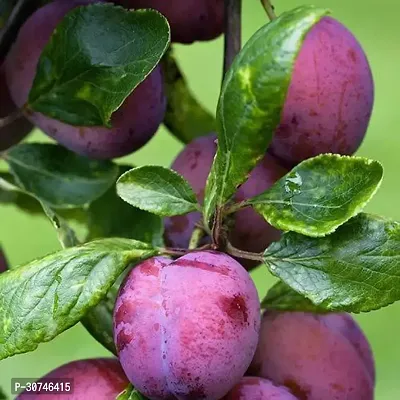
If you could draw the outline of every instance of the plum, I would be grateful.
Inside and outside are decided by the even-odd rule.
[[[215,134],[211,134],[196,139],[187,145],[174,161],[171,168],[181,174],[192,186],[199,201],[203,202],[205,185],[217,148]],[[267,223],[264,219],[251,208],[241,210],[235,214],[234,225],[229,238],[233,245],[247,251],[262,252],[272,241],[279,240],[280,232]],[[257,195],[268,189],[276,181],[289,171],[280,165],[271,155],[267,154],[251,173],[248,179],[239,189],[236,195],[238,201]],[[181,216],[176,216],[165,219],[165,239],[169,246],[184,248],[188,246],[189,239],[195,225],[200,219],[200,213],[194,212]],[[239,261],[250,269],[255,263],[246,260]]]
[[[270,381],[269,380],[257,377],[245,377],[221,400],[294,400],[298,399],[290,393],[287,388],[281,386],[277,386]]]
[[[122,105],[112,116],[111,120],[112,128],[75,126],[70,125],[36,112],[26,114],[28,119],[37,125],[41,130],[61,144],[73,151],[91,158],[104,159],[119,157],[129,154],[146,144],[156,132],[164,117],[166,106],[161,68],[157,66],[149,76],[129,95]],[[36,72],[36,67],[41,53],[56,26],[67,12],[77,6],[95,2],[86,0],[57,0],[37,10],[25,23],[20,30],[17,38],[10,51],[5,62],[7,83],[12,97],[19,108],[25,104]]]
[[[35,394],[25,391],[18,396],[16,400],[62,400],[66,399],[73,400],[84,400],[88,399],[107,400],[114,399],[126,388],[129,383],[117,359],[107,358],[101,358],[97,359],[91,359],[74,361],[59,367],[40,379],[38,382],[55,382],[55,379],[67,379],[71,384],[71,393],[53,393],[51,394],[44,392],[40,394]]]
[[[292,166],[306,159],[322,153],[335,153],[350,155],[356,152],[364,137],[368,127],[373,106],[374,94],[374,85],[369,63],[359,42],[347,28],[331,17],[324,17],[309,31],[303,43],[295,63],[280,122],[269,150],[274,155],[284,161],[288,166]]]
[[[26,137],[33,129],[33,126],[23,115],[9,124],[0,129],[0,151],[4,151],[18,143]],[[0,69],[0,119],[5,117],[15,112],[17,108],[11,98],[6,82],[4,69],[2,66]]]
[[[8,265],[7,260],[4,253],[0,246],[0,273],[4,272],[8,269]]]
[[[242,378],[250,363],[257,345],[260,320],[258,293],[248,273],[238,262],[226,254],[214,251],[193,251],[174,261],[165,257],[155,257],[141,263],[129,273],[121,286],[114,310],[114,339],[122,367],[132,384],[149,399],[220,399]]]
[[[284,312],[266,311],[262,320],[259,344],[248,374],[258,376],[272,380],[276,384],[287,386],[299,399],[316,400],[326,399],[339,400],[372,400],[374,396],[374,368],[370,361],[371,354],[369,346],[364,336],[359,334],[359,329],[355,329],[356,322],[348,322],[351,317],[344,314],[330,315],[322,315],[298,312]]]
[[[171,41],[188,44],[197,41],[204,41],[213,39],[220,35],[223,31],[224,25],[224,0],[171,0],[167,1],[163,0],[115,0],[115,2],[129,8],[152,8],[157,10],[167,18],[171,27]]]

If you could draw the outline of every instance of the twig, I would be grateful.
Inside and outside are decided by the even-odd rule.
[[[189,250],[196,249],[198,246],[205,233],[203,229],[200,227],[195,227],[195,228],[192,233],[189,243]]]
[[[0,129],[10,124],[23,116],[22,110],[21,109],[17,109],[5,117],[1,118],[0,119]]]
[[[261,2],[268,16],[271,21],[277,18],[277,17],[274,11],[274,7],[271,3],[270,0],[261,0]]]
[[[247,200],[242,200],[244,201],[234,203],[226,207],[224,211],[224,215],[229,215],[235,213],[240,210],[245,208],[249,207],[249,203],[248,205]]]
[[[174,256],[182,256],[186,254],[191,252],[196,251],[208,250],[212,248],[212,244],[207,244],[205,245],[195,249],[174,248],[158,248],[159,253],[162,254]]]
[[[224,48],[224,53],[223,76],[224,76],[230,67],[235,57],[239,52],[241,48],[241,20],[242,0],[225,0],[225,25]]]
[[[226,246],[226,252],[231,255],[235,257],[263,262],[263,253],[254,253],[245,251],[235,248],[232,244],[228,242]]]

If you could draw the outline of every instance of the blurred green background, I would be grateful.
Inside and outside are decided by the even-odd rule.
[[[356,35],[369,57],[375,81],[376,95],[373,115],[367,136],[358,154],[381,161],[385,169],[385,177],[381,189],[366,210],[400,220],[400,192],[398,188],[400,164],[398,153],[400,146],[400,137],[396,132],[400,123],[399,101],[400,85],[399,73],[400,57],[400,26],[398,22],[400,4],[399,0],[314,0],[313,5],[331,8],[334,17],[340,20]],[[109,354],[79,325],[61,335],[52,342],[39,346],[37,351],[0,361],[0,386],[9,391],[11,377],[39,377],[63,363],[82,358],[104,356]],[[384,309],[367,314],[356,316],[367,335],[373,348],[377,367],[377,377],[376,400],[400,400],[400,385],[398,375],[400,363],[400,345],[397,334],[400,329],[400,302]],[[45,218],[28,216],[10,207],[1,206],[0,211],[0,240],[11,264],[24,263],[60,248],[50,223]],[[193,90],[208,109],[215,110],[219,91],[222,67],[222,38],[214,41],[187,46],[176,46],[179,59]],[[120,160],[143,164],[150,163],[168,166],[183,146],[162,128],[150,143],[134,155]],[[244,0],[243,14],[244,18],[243,37],[245,41],[262,25],[268,21],[258,0]],[[263,269],[258,269],[253,274],[262,296],[273,280]],[[294,0],[275,0],[277,14],[302,4]],[[28,139],[35,142],[48,140],[38,131]]]

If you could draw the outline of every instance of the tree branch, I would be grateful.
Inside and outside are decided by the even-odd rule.
[[[261,2],[268,16],[271,21],[277,18],[275,13],[274,11],[274,7],[271,3],[270,0],[261,0]]]

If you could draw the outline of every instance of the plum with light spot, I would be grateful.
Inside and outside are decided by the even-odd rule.
[[[216,137],[213,133],[196,139],[189,143],[177,157],[171,167],[185,178],[191,185],[199,202],[203,202],[205,185],[217,148]],[[233,245],[241,249],[253,252],[262,252],[273,241],[279,240],[280,232],[267,223],[264,219],[251,208],[247,208],[236,213],[234,217],[234,225],[229,238]],[[236,200],[240,201],[257,195],[265,191],[288,171],[277,162],[272,156],[267,154],[251,173],[248,179],[239,189],[236,194]],[[165,219],[165,239],[170,246],[184,248],[188,246],[191,233],[201,216],[198,211],[181,216],[176,216]],[[254,266],[255,262],[248,260],[239,260],[245,267],[250,268]]]
[[[224,23],[224,0],[171,0],[167,1],[163,0],[115,0],[115,2],[128,8],[152,8],[157,10],[167,18],[171,27],[171,41],[178,42],[187,44],[196,41],[204,41],[213,39],[220,35],[223,31]]]
[[[127,98],[122,105],[111,117],[111,128],[96,126],[73,126],[49,117],[37,112],[26,114],[27,118],[38,126],[43,132],[74,152],[96,159],[106,159],[119,157],[129,154],[145,145],[156,132],[164,117],[166,106],[161,69],[158,65],[153,71]],[[65,14],[77,6],[92,3],[97,1],[82,0],[74,1],[57,0],[44,6],[31,15],[20,30],[17,38],[10,51],[5,62],[7,83],[12,97],[19,108],[26,103],[35,74],[39,58],[52,33]]]
[[[374,399],[375,369],[371,349],[365,337],[353,319],[348,314],[337,314],[325,315],[297,312],[284,312],[266,311],[263,317],[260,332],[260,339],[257,350],[248,374],[258,376],[269,379],[277,384],[287,386],[299,399],[316,400],[326,399],[339,400],[370,400]]]
[[[1,128],[0,129],[0,151],[3,151],[17,144],[25,138],[33,129],[33,126],[23,115],[9,124]],[[2,66],[0,69],[0,119],[8,116],[18,109],[12,100],[6,83],[4,69]]]
[[[354,154],[359,147],[367,131],[373,107],[374,93],[374,83],[368,60],[359,42],[347,28],[331,17],[324,17],[309,31],[303,43],[295,63],[279,126],[276,131],[269,151],[288,165],[292,166],[305,159],[324,153]]]
[[[282,386],[278,386],[274,384],[269,380],[257,377],[245,377],[221,400],[298,400],[294,395],[290,393],[288,389]]]
[[[114,339],[122,367],[132,384],[149,399],[220,399],[236,384],[240,381],[251,362],[258,341],[260,318],[259,300],[256,288],[247,271],[237,262],[226,254],[213,251],[193,251],[174,261],[165,257],[155,257],[142,262],[129,273],[121,286],[114,310]]]
[[[70,384],[70,393],[64,392],[50,394],[46,392],[35,394],[25,391],[18,396],[16,400],[63,400],[67,399],[72,400],[84,400],[88,399],[105,400],[115,399],[127,386],[129,382],[122,369],[117,359],[107,358],[99,358],[74,361],[59,367],[40,379],[38,382],[47,383],[54,383],[56,379],[65,379],[64,386],[68,381]]]

